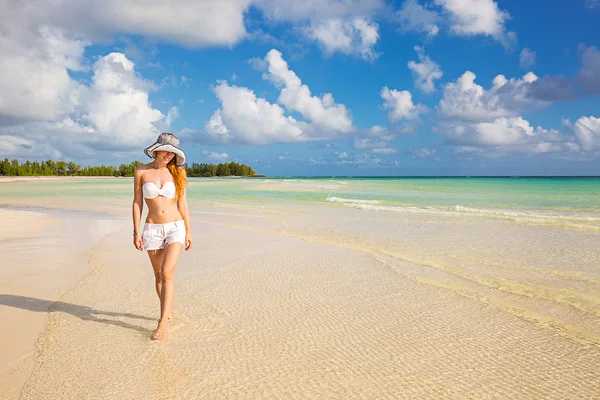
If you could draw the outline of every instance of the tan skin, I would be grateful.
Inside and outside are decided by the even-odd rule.
[[[154,338],[162,336],[156,333],[161,329],[161,323],[171,319],[174,293],[174,273],[177,262],[184,245],[180,243],[171,243],[163,249],[147,251],[154,271],[156,291],[160,300],[161,308],[161,318]],[[172,152],[157,151],[153,162],[136,168],[134,176],[134,198],[132,207],[134,232],[140,234],[133,237],[133,244],[138,250],[143,251],[143,245],[140,227],[140,222],[144,204],[142,185],[147,182],[153,182],[161,189],[166,182],[172,182],[173,178],[167,167],[168,162],[176,155]],[[162,224],[179,220],[183,220],[186,228],[185,251],[190,250],[193,244],[187,200],[185,193],[175,201],[161,196],[151,199],[144,199],[148,208],[147,223]]]

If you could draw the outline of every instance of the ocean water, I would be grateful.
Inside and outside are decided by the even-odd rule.
[[[262,178],[242,179],[220,178],[190,178],[189,199],[201,201],[286,201],[359,203],[404,208],[451,210],[472,209],[491,211],[540,212],[547,214],[576,213],[597,216],[600,211],[598,200],[600,193],[600,177],[443,178],[364,177],[352,178],[295,177],[291,178]],[[29,197],[42,198],[89,197],[120,198],[131,195],[132,178],[32,181],[25,185],[16,182],[0,186],[0,197]]]
[[[291,178],[269,179],[228,184],[227,180],[211,185],[190,186],[190,198],[199,201],[238,201],[255,203],[286,202],[350,207],[373,211],[451,214],[456,215],[479,215],[487,217],[528,220],[532,222],[565,224],[583,228],[598,229],[600,225],[600,178],[583,178],[332,178]]]

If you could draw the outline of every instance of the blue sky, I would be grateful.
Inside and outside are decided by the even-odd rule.
[[[266,175],[600,175],[600,27],[600,0],[545,1],[489,0],[307,0],[300,2],[284,0],[174,0],[168,3],[155,1],[109,0],[99,7],[91,0],[38,1],[36,7],[0,0],[4,30],[0,35],[2,73],[0,79],[0,136],[6,144],[0,156],[23,160],[64,159],[86,164],[118,164],[136,159],[148,161],[142,152],[163,130],[178,134],[190,162],[240,161]]]

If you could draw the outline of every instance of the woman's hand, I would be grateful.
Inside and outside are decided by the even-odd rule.
[[[186,233],[185,243],[186,243],[185,249],[186,251],[190,250],[193,244],[193,241],[191,233]]]
[[[137,234],[139,235],[134,235],[133,239],[133,243],[137,250],[143,251],[143,244],[141,235]]]

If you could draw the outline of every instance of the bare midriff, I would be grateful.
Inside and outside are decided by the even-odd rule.
[[[184,219],[181,214],[174,199],[170,199],[162,196],[158,196],[154,198],[145,200],[148,207],[148,214],[146,219],[146,223],[157,224],[162,224]]]

